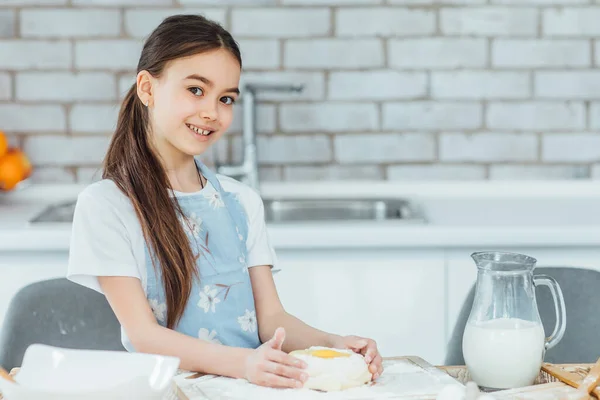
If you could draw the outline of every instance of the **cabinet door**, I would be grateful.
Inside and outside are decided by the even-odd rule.
[[[448,323],[447,330],[448,334],[447,341],[451,334],[463,304],[470,289],[477,279],[477,269],[470,255],[473,251],[488,250],[490,249],[477,249],[472,251],[462,250],[452,250],[447,252],[448,284]],[[537,258],[537,267],[565,266],[600,269],[600,249],[587,247],[528,248],[516,247],[507,249],[503,248],[502,251],[510,251],[528,255]]]
[[[68,252],[12,252],[10,253],[0,253],[0,271],[1,275],[0,284],[0,329],[1,329],[8,306],[13,296],[22,288],[34,282],[59,277],[66,276],[68,256]]]
[[[316,328],[344,335],[352,334],[374,338],[377,342],[383,356],[418,355],[433,363],[441,363],[445,344],[444,330],[445,318],[445,277],[442,251],[424,250],[420,251],[380,250],[359,251],[345,250],[328,250],[306,252],[280,250],[278,254],[280,271],[275,277],[280,297],[286,310]]]

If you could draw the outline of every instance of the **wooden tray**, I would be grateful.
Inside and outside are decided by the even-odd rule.
[[[544,363],[533,385],[520,388],[493,392],[494,397],[500,399],[567,399],[571,400],[578,399],[589,399],[591,396],[582,395],[573,387],[565,383],[569,379],[575,383],[581,381],[589,372],[594,364],[556,364]],[[470,374],[465,366],[440,366],[439,369],[443,370],[463,384],[468,383],[471,379]],[[600,389],[596,389],[595,392],[600,392]]]

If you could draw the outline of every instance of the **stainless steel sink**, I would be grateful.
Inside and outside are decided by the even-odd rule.
[[[384,220],[408,220],[413,221],[421,219],[408,201],[399,199],[290,199],[274,200],[270,199],[264,201],[265,211],[265,218],[267,222],[299,222],[324,221],[370,220],[377,221]]]
[[[299,222],[334,221],[342,221],[361,220],[365,221],[398,220],[409,222],[422,222],[422,218],[418,214],[409,201],[400,199],[273,199],[264,200],[266,222],[272,223]],[[50,223],[72,223],[75,206],[75,202],[66,202],[49,206],[29,221],[33,224]]]

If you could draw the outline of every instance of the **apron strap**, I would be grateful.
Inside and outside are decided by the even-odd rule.
[[[195,158],[196,165],[199,170],[202,174],[220,194],[223,196],[225,192],[220,183],[215,173],[203,163],[199,160]]]

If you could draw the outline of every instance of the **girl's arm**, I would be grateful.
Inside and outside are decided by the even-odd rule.
[[[180,369],[243,379],[262,386],[300,388],[309,377],[302,371],[306,367],[306,363],[287,354],[280,349],[285,337],[281,329],[257,349],[238,348],[212,343],[176,332],[161,326],[157,322],[145,296],[139,279],[130,277],[107,276],[109,277],[98,277],[100,285],[112,308],[136,351],[178,357],[180,361]]]
[[[136,351],[146,353],[174,356],[180,359],[180,368],[187,370],[239,378],[246,378],[246,362],[253,350],[249,349],[231,347],[212,343],[185,335],[159,325],[148,303],[139,279],[131,277],[105,276],[107,277],[98,277],[99,283],[117,318],[123,327]]]
[[[258,324],[259,335],[262,342],[270,339],[275,331],[279,327],[283,327],[286,332],[286,339],[283,345],[283,351],[288,352],[299,349],[303,349],[313,346],[317,346],[334,347],[335,343],[339,342],[340,336],[332,334],[322,331],[310,326],[299,319],[287,313],[284,309],[279,298],[273,278],[270,266],[257,266],[249,268],[254,295],[256,312]]]

